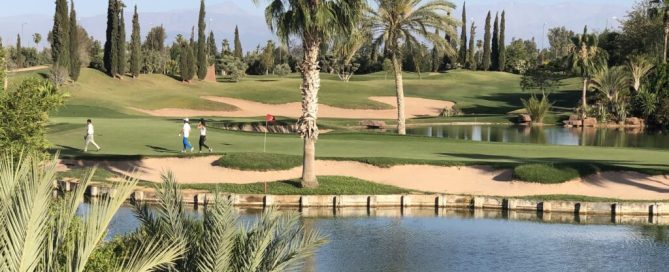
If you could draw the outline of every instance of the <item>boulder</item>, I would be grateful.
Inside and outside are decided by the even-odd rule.
[[[568,120],[571,121],[580,121],[581,119],[578,115],[574,114],[570,115]]]
[[[530,116],[531,115],[525,114],[520,114],[518,117],[518,122],[521,123],[530,123],[532,120]]]
[[[584,119],[582,125],[585,126],[592,127],[597,126],[597,119],[592,117],[589,117]]]
[[[625,123],[625,125],[629,126],[640,127],[642,126],[644,122],[642,119],[635,117],[629,117],[631,118],[626,118]]]
[[[364,121],[360,121],[360,125],[369,129],[385,129],[387,126],[385,122],[384,121],[374,120],[362,120]]]

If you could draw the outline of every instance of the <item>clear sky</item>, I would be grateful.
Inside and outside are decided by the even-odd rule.
[[[507,44],[513,37],[526,39],[535,38],[541,47],[545,31],[550,27],[563,26],[576,31],[581,31],[584,25],[595,31],[600,31],[607,27],[615,29],[619,25],[618,20],[624,16],[637,0],[468,0],[467,5],[467,16],[478,24],[477,39],[482,38],[485,15],[489,9],[493,13],[507,10]],[[251,0],[206,0],[209,19],[214,21],[210,25],[218,38],[230,38],[235,25],[239,26],[246,49],[250,49],[274,37],[264,24],[263,7],[267,1],[261,0],[257,7]],[[28,35],[36,32],[45,35],[51,28],[55,0],[3,0],[4,4],[0,12],[0,34],[5,44],[13,45],[17,33]],[[150,26],[164,23],[168,32],[168,40],[179,33],[188,35],[191,26],[196,24],[200,0],[123,0],[128,7],[127,12],[136,4],[139,8],[143,35]],[[75,4],[81,24],[97,39],[103,39],[105,15],[108,0],[75,0]],[[453,15],[459,20],[461,15],[462,0],[452,1],[458,6]],[[129,14],[125,19],[130,20]]]

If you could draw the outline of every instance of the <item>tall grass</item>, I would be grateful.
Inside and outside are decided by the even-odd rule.
[[[541,101],[533,94],[530,98],[526,100],[521,98],[522,103],[527,111],[531,118],[533,123],[543,123],[543,120],[548,113],[552,105],[549,101],[548,97],[546,95],[542,95]]]

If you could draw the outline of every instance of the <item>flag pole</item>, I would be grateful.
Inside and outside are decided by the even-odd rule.
[[[267,152],[266,151],[266,142],[267,136],[268,126],[268,122],[266,118],[266,127],[264,135],[263,149],[263,153]]]

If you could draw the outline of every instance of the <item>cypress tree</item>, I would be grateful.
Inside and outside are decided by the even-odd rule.
[[[460,43],[459,53],[458,60],[460,64],[465,65],[465,64],[467,60],[467,26],[466,7],[466,3],[467,2],[463,3],[462,18],[462,25]]]
[[[79,43],[78,39],[79,37],[77,20],[76,13],[74,5],[74,0],[72,0],[71,3],[70,24],[69,28],[70,32],[69,34],[70,38],[69,48],[70,52],[69,75],[72,80],[77,81],[80,74],[81,66],[79,51]]]
[[[209,65],[214,64],[216,59],[218,56],[218,51],[213,31],[210,31],[209,35],[207,39],[207,50],[209,58],[208,57],[209,63]]]
[[[56,6],[54,18],[54,23],[52,31],[52,43],[51,47],[52,51],[52,59],[55,64],[61,67],[69,67],[70,54],[69,49],[69,24],[67,0],[56,0]]]
[[[499,38],[499,71],[505,71],[506,66],[505,35],[505,11],[503,11],[501,15],[500,29]]]
[[[23,60],[21,40],[21,38],[20,34],[17,34],[16,52],[17,62],[17,66],[20,68],[24,67]]]
[[[485,25],[484,41],[483,48],[483,52],[482,69],[486,71],[490,70],[491,62],[491,12],[489,11],[486,18]]]
[[[131,47],[130,68],[130,72],[133,78],[135,78],[139,76],[141,68],[141,42],[139,16],[137,11],[137,7],[135,4],[133,17],[132,22]]]
[[[4,48],[2,44],[2,40],[0,37],[0,91],[6,90],[7,86],[7,66],[6,57]]]
[[[476,70],[477,69],[477,65],[475,55],[476,51],[475,44],[475,40],[474,38],[476,34],[476,27],[474,22],[471,23],[470,34],[469,46],[468,57],[468,68],[472,70]]]
[[[183,41],[180,46],[181,46],[180,60],[179,65],[180,63],[180,70],[181,78],[183,82],[188,82],[193,78],[191,77],[190,76],[190,72],[191,66],[190,68],[189,53],[189,51],[191,56],[192,56],[192,50],[190,50],[190,47],[188,43],[189,42]]]
[[[205,16],[206,16],[205,9],[205,5],[204,0],[201,0],[198,25],[198,31],[197,54],[197,73],[198,79],[202,80],[206,77],[208,64],[207,57],[207,47],[205,29],[206,29]]]
[[[491,69],[495,71],[499,70],[499,26],[498,15],[496,14],[495,20],[493,26],[493,33],[491,47],[491,61],[492,65]]]
[[[118,74],[118,60],[117,56],[118,52],[118,28],[119,24],[118,13],[118,8],[119,4],[118,0],[109,0],[107,14],[107,18],[106,39],[104,47],[104,66],[108,74],[113,77]]]
[[[234,57],[241,59],[243,58],[243,51],[239,35],[238,27],[236,25],[234,35],[234,51],[233,53]]]
[[[126,67],[126,33],[125,29],[124,10],[121,2],[119,6],[119,11],[120,15],[119,22],[118,33],[117,31],[118,37],[118,49],[116,57],[119,58],[117,62],[118,66],[117,71],[121,77],[125,75]]]

